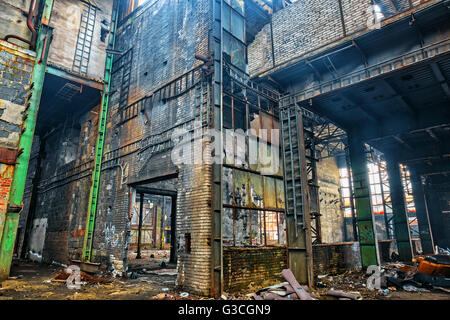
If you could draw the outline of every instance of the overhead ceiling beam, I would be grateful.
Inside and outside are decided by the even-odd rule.
[[[429,64],[437,81],[439,82],[442,89],[448,98],[450,98],[450,88],[448,83],[439,66],[436,62],[433,62]]]
[[[425,130],[432,139],[438,143],[442,142],[440,140],[432,130],[433,129],[425,129]]]
[[[408,100],[403,94],[399,92],[398,88],[395,87],[388,78],[384,78],[386,79],[383,79],[383,83],[395,94],[394,96],[397,100],[401,102],[401,103],[408,111],[410,113],[415,116],[416,115],[416,111],[415,110],[412,106],[410,102]]]
[[[367,117],[370,120],[376,123],[380,122],[380,116],[376,114],[371,110],[364,106],[364,104],[359,101],[354,101],[354,98],[350,98],[348,95],[341,91],[338,95],[348,103],[354,107],[357,108],[363,112]]]
[[[412,151],[413,150],[415,149],[412,147],[406,142],[398,135],[394,135],[393,138],[403,146]]]

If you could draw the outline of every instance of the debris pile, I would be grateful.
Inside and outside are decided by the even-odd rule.
[[[113,282],[113,279],[111,279],[103,277],[93,276],[81,271],[80,274],[80,281],[92,284],[103,283],[109,283]],[[53,282],[66,282],[66,281],[71,275],[71,273],[66,272],[65,269],[59,269],[57,273],[51,280]]]
[[[309,293],[309,288],[306,286],[301,286],[298,282],[290,269],[285,269],[282,271],[282,275],[287,282],[286,282],[272,286],[262,289],[257,292],[251,297],[255,300],[316,300],[315,296]]]
[[[450,255],[446,254],[436,254],[438,255],[419,256],[414,259],[415,265],[409,265],[397,263],[385,265],[380,281],[381,288],[387,288],[391,290],[402,290],[412,292],[425,292],[438,291],[450,293]]]

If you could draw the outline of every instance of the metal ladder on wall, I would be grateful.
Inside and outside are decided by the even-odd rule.
[[[84,3],[84,7],[82,12],[79,31],[77,40],[75,53],[72,70],[81,74],[87,75],[89,61],[93,37],[95,24],[96,14],[96,8],[90,4]]]
[[[298,228],[300,227],[304,229],[306,228],[303,206],[304,201],[303,196],[302,175],[300,163],[300,149],[298,137],[298,116],[302,117],[295,106],[280,111],[281,119],[283,163],[284,161],[285,175],[286,205],[286,213],[294,216],[295,223],[296,227],[295,232],[296,237],[298,237]]]
[[[107,117],[110,94],[112,69],[114,54],[108,53],[106,58],[104,82],[104,88],[99,116],[99,123],[97,141],[95,152],[94,168],[92,178],[92,183],[90,192],[88,212],[87,216],[85,237],[83,246],[82,257],[82,261],[90,261],[92,252],[92,248],[95,222],[99,187],[104,143],[106,129]],[[113,9],[108,49],[113,50],[115,45],[115,40],[118,16],[117,7]]]

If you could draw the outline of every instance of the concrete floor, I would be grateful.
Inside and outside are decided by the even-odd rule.
[[[181,296],[182,290],[175,288],[175,269],[154,269],[144,273],[140,273],[137,279],[107,279],[112,282],[99,284],[89,283],[82,284],[80,289],[69,289],[64,281],[58,282],[50,281],[62,268],[58,266],[21,261],[14,261],[10,276],[18,279],[7,280],[0,284],[0,300],[150,300],[154,299],[163,300],[179,299],[196,300],[206,298],[190,294],[186,297]],[[364,300],[450,300],[450,294],[434,292],[411,292],[399,291],[393,292],[386,296],[380,296],[374,291],[367,290],[364,285],[366,277],[361,273],[356,271],[338,275],[332,276],[324,288],[317,288],[312,291],[319,300],[330,300],[335,299],[326,295],[327,291],[331,288],[348,292],[360,292]],[[227,299],[249,300],[251,294],[262,288],[248,288],[248,290],[232,295],[228,295]]]

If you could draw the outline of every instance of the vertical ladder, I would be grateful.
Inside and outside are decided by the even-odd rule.
[[[90,193],[85,236],[83,247],[82,258],[83,261],[90,261],[92,252],[92,248],[95,222],[99,187],[100,181],[102,158],[106,127],[108,107],[109,103],[111,82],[111,75],[114,55],[108,52],[106,59],[104,82],[104,88],[99,116],[99,123],[97,140],[94,163],[94,168]],[[116,3],[115,3],[113,11],[108,47],[108,49],[113,50],[115,45],[115,40],[118,15]]]
[[[87,75],[89,61],[92,43],[95,24],[96,14],[96,8],[89,4],[84,3],[83,11],[81,17],[80,26],[78,35],[73,64],[72,70],[81,74]]]
[[[300,163],[300,151],[298,135],[298,116],[300,116],[294,107],[290,107],[281,111],[282,145],[283,157],[285,172],[286,208],[287,214],[294,216],[296,228],[295,231],[296,238],[298,235],[298,227],[305,229],[305,216],[303,208],[304,199],[303,198],[302,173]]]
[[[307,172],[303,122],[303,116],[300,108],[296,105],[292,105],[284,109],[280,110],[280,115],[282,135],[282,148],[284,168],[285,195],[286,203],[286,217],[288,248],[288,266],[292,271],[299,282],[313,287],[314,281],[313,275],[312,252],[311,217],[310,216],[310,196]]]

